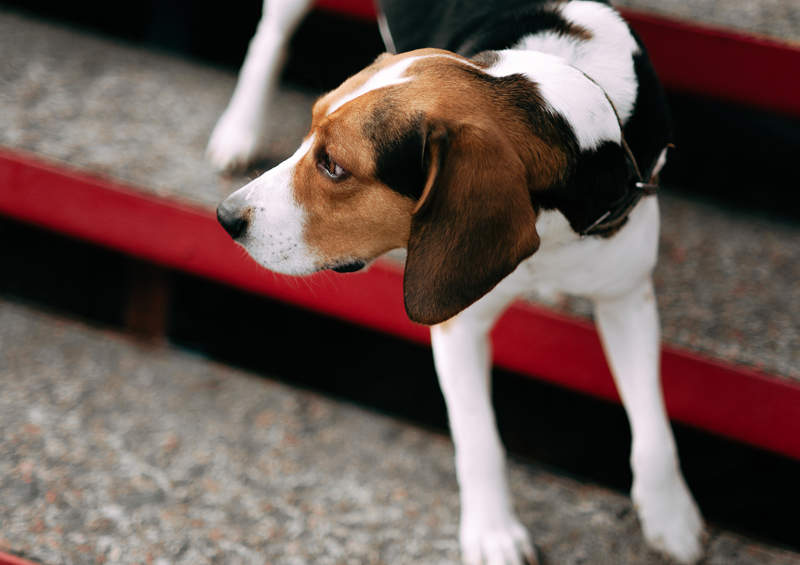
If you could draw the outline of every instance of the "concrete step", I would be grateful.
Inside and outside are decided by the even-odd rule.
[[[458,499],[449,438],[396,420],[173,349],[147,347],[127,337],[0,298],[0,551],[44,564],[117,563],[225,564],[457,563]],[[519,515],[534,537],[548,563],[639,564],[666,563],[644,547],[629,499],[621,494],[561,476],[531,464],[512,462],[509,473]],[[800,564],[800,554],[774,548],[712,526],[706,564]],[[13,563],[0,553],[0,564]]]
[[[207,138],[233,87],[233,74],[65,29],[10,13],[0,14],[0,41],[6,54],[0,70],[0,146],[25,151],[76,168],[129,183],[145,194],[191,204],[210,211],[227,194],[247,179],[218,177],[202,156]],[[663,226],[660,261],[656,278],[666,342],[718,359],[749,366],[782,378],[800,381],[800,326],[800,301],[795,300],[800,272],[800,226],[771,222],[757,215],[727,211],[666,190],[662,196]],[[310,106],[317,93],[285,86],[279,93],[272,119],[273,129],[268,151],[274,163],[292,152],[308,127]],[[585,305],[569,301],[567,311],[583,315],[589,314]]]
[[[0,549],[47,563],[129,562],[194,563],[421,563],[456,562],[457,499],[447,438],[173,350],[145,348],[119,336],[6,302],[0,306]],[[201,157],[207,137],[233,86],[233,74],[0,10],[0,144],[11,150],[14,160],[0,160],[0,207],[8,203],[6,190],[22,186],[43,197],[38,209],[53,202],[88,224],[102,225],[106,210],[91,200],[66,202],[57,193],[95,182],[68,172],[75,169],[108,179],[102,189],[122,183],[132,219],[142,208],[163,203],[211,225],[216,202],[247,180],[218,178]],[[662,197],[665,225],[657,279],[666,341],[715,360],[755,367],[767,374],[766,386],[800,382],[796,290],[800,229],[667,193]],[[521,516],[551,563],[660,563],[643,545],[627,497],[552,474],[536,466],[513,464],[511,477]],[[308,124],[308,110],[317,92],[286,86],[279,92],[269,153],[273,162],[292,152]],[[709,563],[800,563],[798,556],[716,529],[711,538]],[[46,186],[15,184],[36,168],[2,169],[26,152],[56,164],[54,176],[70,181]],[[141,252],[136,241],[110,241],[78,234],[163,263],[203,265],[203,251],[187,245],[179,261]],[[570,300],[552,306],[574,318],[588,315],[586,304]],[[122,221],[118,231],[163,233],[164,225],[135,226]],[[173,239],[198,237],[180,230],[178,223],[165,229]],[[44,221],[4,207],[5,213],[61,229]],[[769,404],[754,407],[761,419],[777,411]],[[718,399],[721,388],[702,393]],[[729,417],[739,421],[747,405]],[[768,434],[792,433],[788,426]]]
[[[6,55],[0,67],[0,144],[12,151],[1,157],[0,209],[8,214],[177,268],[210,277],[420,341],[427,340],[425,329],[407,323],[398,297],[399,273],[391,263],[341,282],[317,282],[313,289],[259,271],[243,258],[212,220],[216,203],[247,179],[218,177],[202,157],[206,140],[233,87],[234,74],[7,12],[0,12],[0,42]],[[797,417],[800,375],[799,302],[793,298],[800,275],[800,228],[740,212],[725,211],[666,190],[661,198],[664,220],[660,262],[656,276],[666,343],[687,353],[667,349],[664,360],[664,383],[670,415],[685,422],[794,457],[800,457],[800,421]],[[582,320],[590,313],[585,303],[569,299],[544,309],[525,306],[495,333],[496,361],[503,367],[613,400],[616,395],[595,335]],[[307,128],[310,106],[317,93],[285,85],[277,96],[268,155],[273,163],[291,153]],[[537,335],[564,335],[557,343],[574,349],[534,350]],[[31,163],[29,156],[55,163],[55,167]],[[711,407],[703,400],[711,395],[717,400]],[[89,176],[73,175],[72,170],[85,171]]]
[[[614,0],[615,5],[641,11],[664,15],[673,18],[756,34],[793,43],[800,44],[800,5],[792,0],[667,0]]]

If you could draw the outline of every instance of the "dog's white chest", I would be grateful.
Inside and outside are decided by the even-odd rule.
[[[535,254],[526,260],[501,284],[517,292],[528,292],[533,290],[545,296],[563,293],[593,298],[616,294],[635,284],[650,273],[656,262],[658,245],[659,221],[659,211],[656,197],[648,197],[641,200],[631,213],[625,226],[616,234],[608,238],[592,237],[581,237],[572,230],[563,215],[556,211],[542,211],[536,224],[541,238],[541,246]]]

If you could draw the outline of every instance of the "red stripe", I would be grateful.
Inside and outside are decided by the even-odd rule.
[[[14,217],[181,270],[197,274],[422,343],[428,343],[428,328],[409,322],[402,305],[402,275],[397,266],[381,261],[367,272],[348,275],[325,273],[301,280],[269,273],[258,267],[219,227],[211,211],[147,194],[115,182],[69,171],[22,155],[0,150],[0,212]],[[673,418],[726,436],[800,459],[800,385],[740,367],[725,364],[666,347],[663,356],[663,381],[668,409]],[[517,304],[508,310],[493,332],[496,362],[500,366],[604,398],[618,399],[596,332],[590,324],[529,304]]]
[[[10,554],[2,552],[0,552],[0,565],[38,565],[35,563]]]
[[[356,16],[365,19],[376,19],[377,13],[373,0],[316,0],[315,5],[319,8],[326,10],[334,11]]]
[[[621,11],[645,43],[654,66],[665,86],[673,90],[694,93],[771,110],[800,116],[800,50],[797,46],[762,37],[675,20],[628,10]]]
[[[716,98],[794,115],[800,116],[800,47],[767,38],[626,9],[619,9],[644,41],[657,72],[667,88]],[[376,12],[372,0],[318,0],[316,6],[365,18],[375,18]]]

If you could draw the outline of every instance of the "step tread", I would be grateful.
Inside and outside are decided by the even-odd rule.
[[[660,15],[725,29],[760,35],[783,41],[800,44],[800,4],[792,0],[614,0],[613,4],[617,6]]]
[[[0,70],[0,145],[33,153],[97,175],[104,175],[130,184],[145,193],[191,203],[212,210],[223,197],[247,179],[218,177],[202,156],[207,138],[233,87],[234,77],[231,73],[45,23],[11,13],[0,13],[0,46],[5,55]],[[725,361],[747,365],[774,375],[800,381],[800,326],[800,300],[796,300],[796,281],[800,279],[800,227],[726,210],[666,191],[661,198],[663,221],[661,255],[656,277],[665,342]],[[276,100],[274,129],[268,151],[275,161],[292,152],[308,126],[310,106],[318,93],[283,85]],[[573,314],[587,316],[590,310],[585,302],[570,300],[554,305]],[[24,42],[27,49],[15,48]]]
[[[458,500],[449,438],[393,419],[173,349],[146,347],[122,335],[0,299],[0,470],[0,513],[3,517],[0,550],[43,563],[83,563],[104,558],[108,561],[190,563],[333,563],[337,562],[456,563]],[[510,473],[518,511],[551,563],[573,563],[583,556],[598,564],[659,564],[665,562],[645,549],[627,496],[561,476],[533,465],[511,462]],[[800,554],[774,548],[713,527],[707,564],[800,564]]]

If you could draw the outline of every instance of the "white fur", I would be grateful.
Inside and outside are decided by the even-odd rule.
[[[235,209],[250,209],[250,221],[246,234],[238,241],[259,264],[272,271],[293,275],[303,275],[312,273],[319,269],[321,260],[312,252],[305,242],[303,235],[306,213],[297,203],[294,197],[293,174],[295,167],[313,145],[314,135],[308,137],[291,157],[229,196],[223,205]]]
[[[537,33],[524,38],[514,46],[513,50],[527,50],[545,52],[560,56],[569,64],[581,70],[599,84],[612,100],[623,123],[627,120],[633,110],[637,92],[637,82],[632,57],[640,52],[639,48],[629,29],[618,13],[610,7],[597,2],[577,0],[554,6],[565,19],[584,28],[592,34],[592,39],[585,40],[552,32]]]
[[[408,57],[382,69],[369,78],[365,83],[353,91],[345,95],[341,98],[330,104],[326,114],[329,115],[353,100],[375,90],[388,87],[394,85],[401,84],[410,80],[405,74],[406,70],[421,57]]]
[[[541,248],[483,298],[444,324],[431,329],[437,371],[448,407],[456,451],[457,472],[463,500],[461,530],[462,547],[467,560],[481,552],[484,560],[475,563],[519,563],[519,557],[511,559],[490,550],[498,536],[517,545],[520,556],[525,542],[518,532],[518,522],[511,507],[504,470],[504,458],[494,424],[489,395],[490,370],[487,332],[513,298],[533,290],[545,293],[564,292],[593,298],[603,344],[632,427],[633,441],[631,463],[634,474],[632,493],[649,544],[683,563],[694,563],[701,555],[702,519],[681,475],[675,446],[661,395],[658,366],[658,319],[650,275],[656,261],[658,238],[658,208],[655,196],[643,199],[632,212],[626,226],[612,238],[582,238],[574,233],[560,212],[543,212],[536,223],[541,239]]]
[[[477,70],[483,70],[479,67],[462,58],[444,54],[433,54],[402,58],[394,64],[382,69],[369,78],[365,83],[353,91],[345,95],[340,99],[330,104],[326,115],[332,114],[348,103],[366,94],[382,88],[409,82],[412,78],[404,74],[417,61],[429,58],[444,58],[451,59]]]
[[[660,153],[650,173],[651,178],[657,178],[663,168],[666,164],[667,160],[667,155],[669,147],[665,147]]]
[[[523,74],[536,83],[539,90],[550,108],[565,118],[571,125],[581,149],[588,150],[596,148],[604,141],[614,141],[619,143],[621,136],[619,122],[604,92],[598,85],[587,78],[584,73],[569,64],[561,57],[536,51],[510,50],[499,51],[500,60],[486,71],[493,76],[504,76],[512,74]]]
[[[659,325],[650,275],[656,260],[658,239],[658,205],[654,196],[641,199],[623,228],[611,238],[580,237],[571,230],[565,217],[554,210],[540,213],[537,222],[541,248],[481,299],[447,322],[431,328],[435,365],[446,401],[456,452],[456,468],[462,499],[460,540],[465,562],[474,565],[519,565],[524,555],[533,563],[533,550],[527,534],[514,513],[506,477],[504,451],[498,435],[490,399],[490,356],[488,331],[513,297],[536,290],[544,295],[563,292],[586,296],[594,300],[598,329],[632,429],[631,465],[634,473],[632,492],[647,542],[682,563],[694,563],[701,555],[702,518],[683,480],[659,385]],[[609,95],[624,122],[630,115],[637,93],[632,57],[639,49],[623,21],[612,9],[599,3],[578,0],[553,6],[566,18],[592,33],[590,41],[548,33],[529,35],[511,50],[500,52],[500,60],[489,72],[496,76],[523,72],[538,84],[551,109],[568,119],[583,149],[595,147],[604,140],[620,141],[619,126],[602,90]],[[211,160],[222,167],[241,162],[250,156],[272,85],[283,45],[311,0],[266,0],[265,17],[282,23],[284,29],[263,20],[251,45],[234,97],[216,128],[208,147]],[[311,137],[289,159],[229,197],[228,205],[253,208],[248,234],[240,241],[263,266],[283,273],[304,274],[321,266],[302,240],[306,216],[293,198],[292,169],[314,143]],[[403,74],[414,61],[408,59],[384,70],[334,105],[332,112],[364,93],[409,80]]]
[[[389,53],[396,54],[397,50],[388,25],[388,22],[384,13],[380,13],[377,20],[380,34],[386,48]]]
[[[312,5],[312,0],[264,0],[261,19],[254,36],[251,40],[232,98],[217,123],[210,137],[206,152],[208,160],[219,170],[232,170],[244,167],[255,159],[263,149],[268,123],[266,115],[285,56],[286,47],[294,30]]]
[[[486,296],[447,323],[432,327],[431,334],[436,370],[447,405],[451,431],[456,451],[456,468],[461,498],[460,540],[463,560],[470,565],[481,565],[485,563],[520,564],[524,555],[530,563],[535,563],[535,554],[527,532],[514,513],[506,476],[504,451],[496,428],[494,414],[490,398],[490,373],[491,359],[488,332],[513,295],[501,289]]]
[[[616,297],[606,297],[596,302],[596,321],[608,359],[629,418],[632,432],[631,464],[634,476],[632,498],[637,508],[644,535],[650,545],[684,563],[696,562],[701,556],[702,518],[680,472],[675,444],[668,421],[659,383],[659,326],[655,295],[649,277],[631,290]]]

